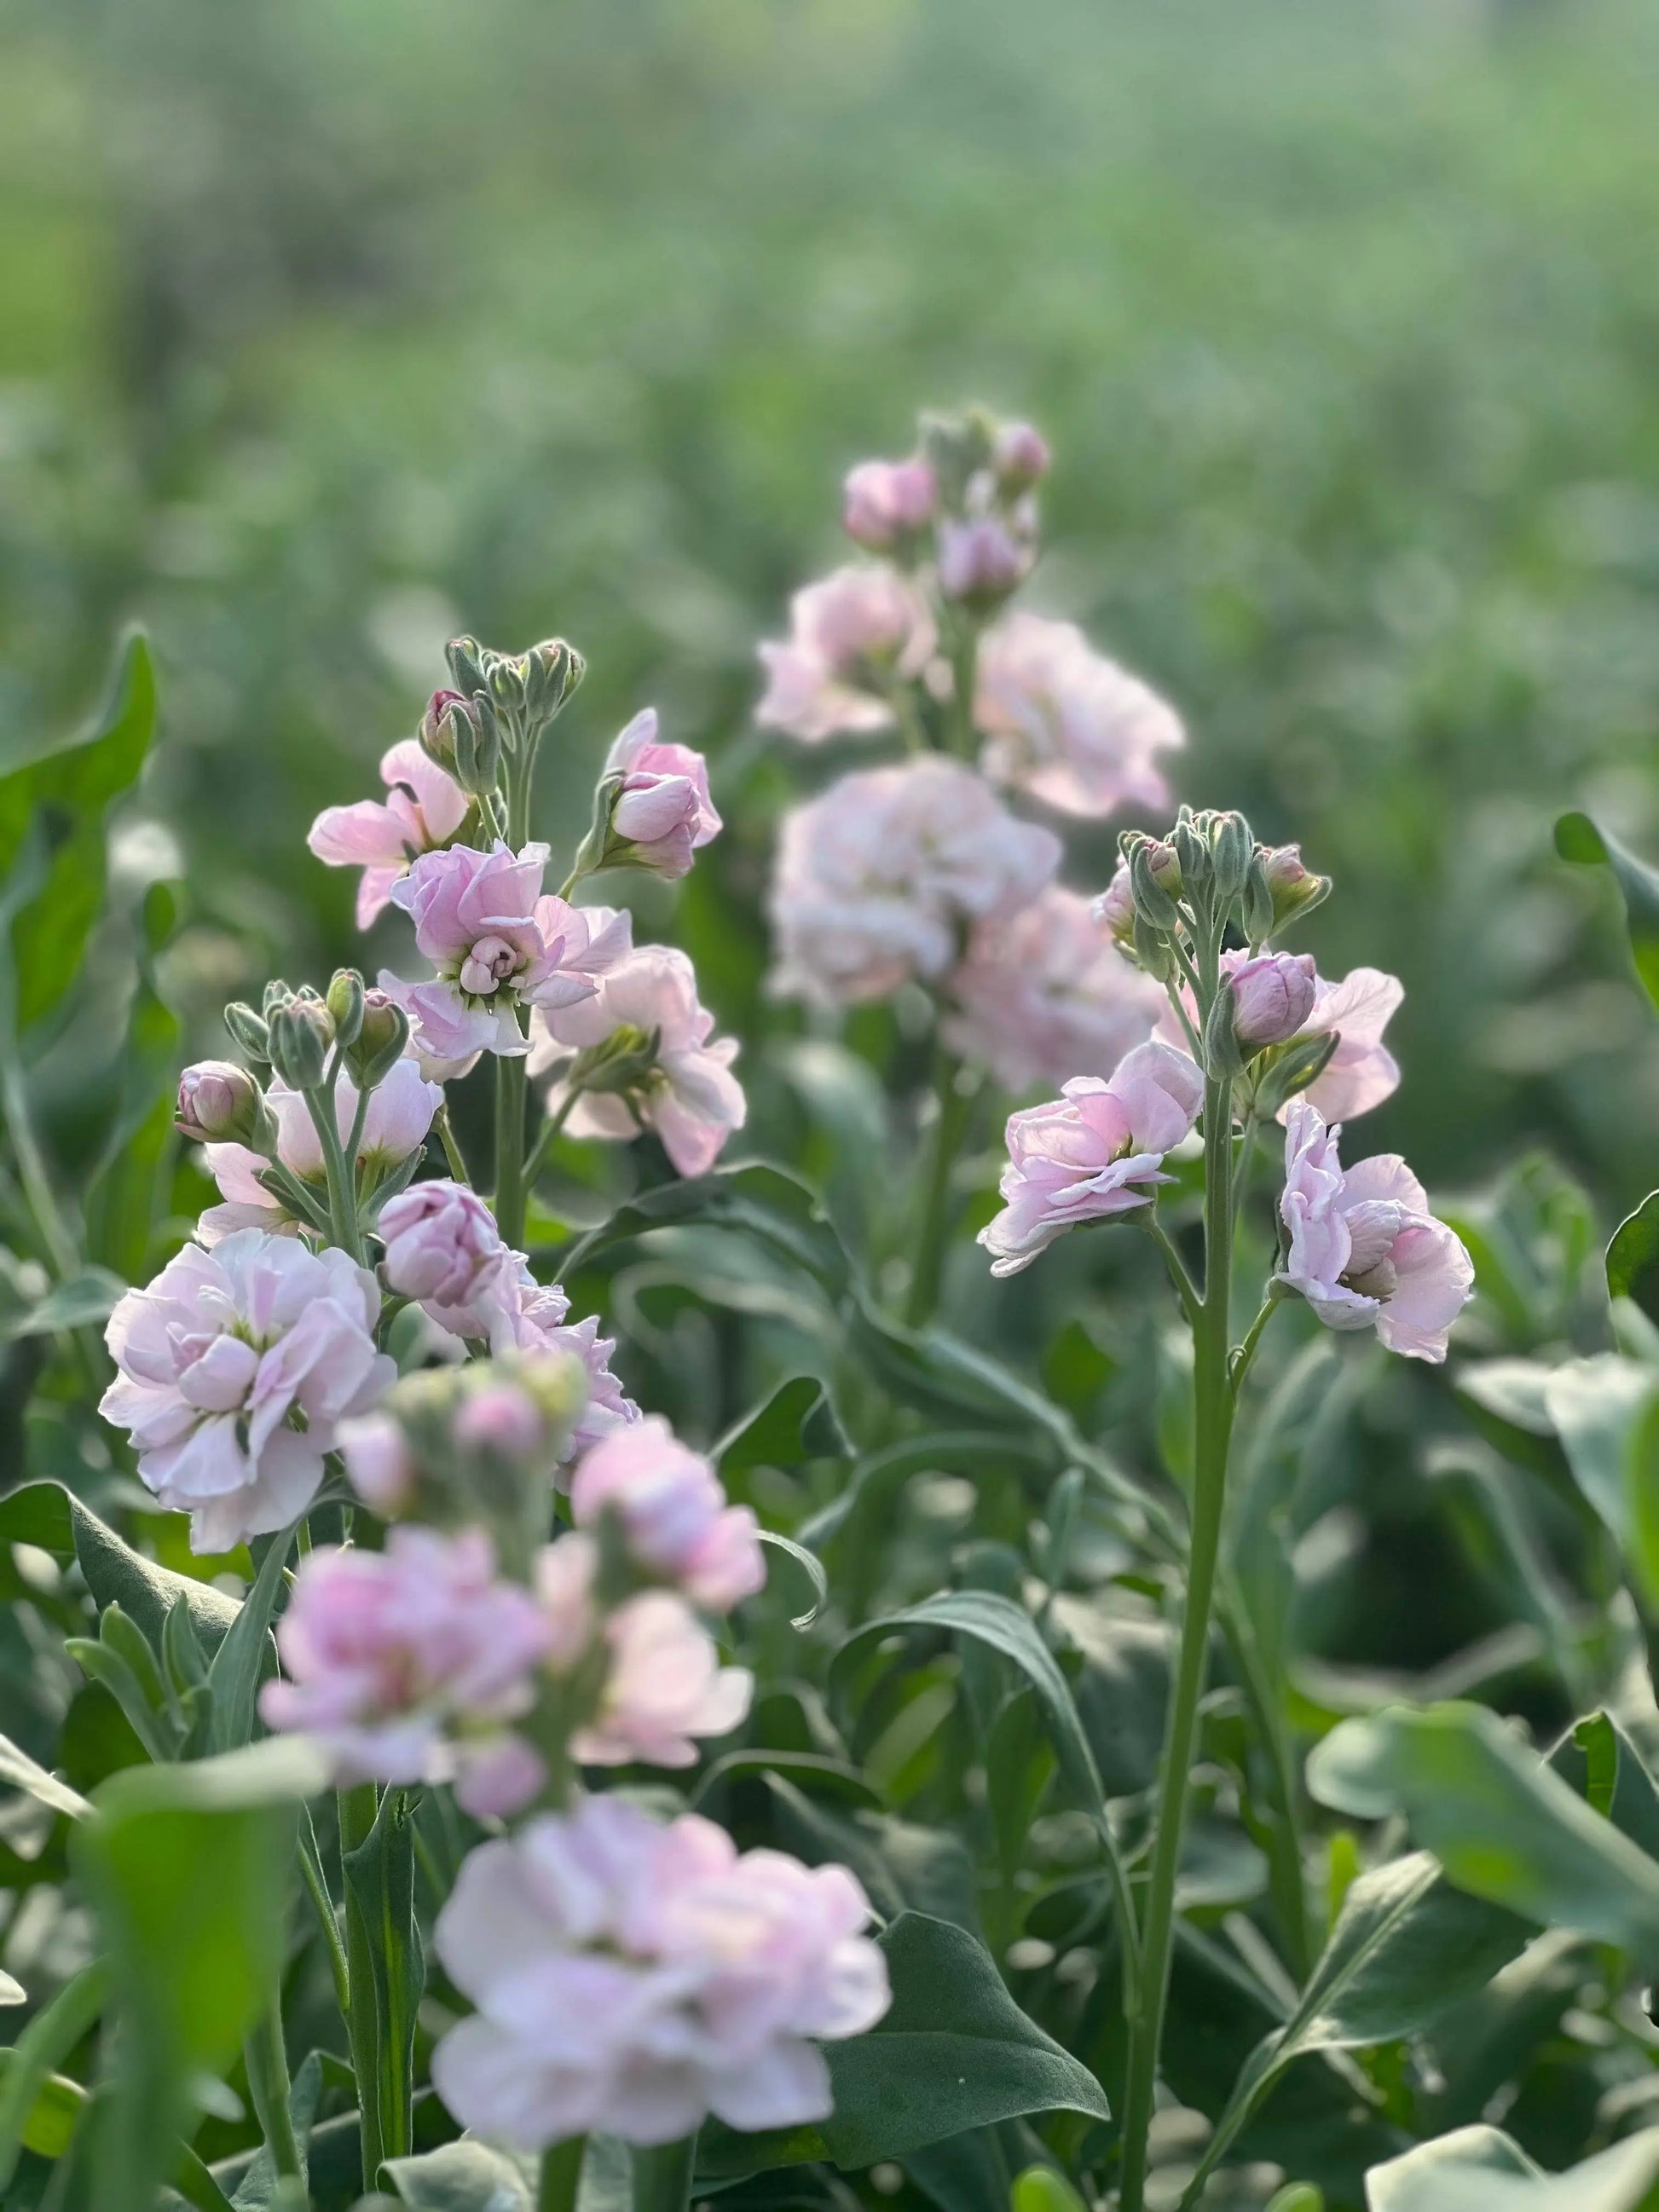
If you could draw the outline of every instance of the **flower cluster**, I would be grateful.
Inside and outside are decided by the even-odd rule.
[[[511,1840],[486,1843],[469,1857],[436,1924],[436,1950],[447,1974],[477,2010],[445,2035],[434,2054],[434,2080],[447,2107],[466,2127],[531,2150],[602,2127],[636,2144],[664,2143],[690,2135],[710,2112],[746,2131],[793,2125],[827,2117],[832,2107],[828,2066],[816,2042],[859,2034],[881,2017],[890,2000],[884,1958],[866,1934],[871,1907],[856,1878],[843,1867],[809,1868],[772,1850],[738,1851],[722,1829],[693,1814],[661,1826],[624,1801],[602,1796],[532,1822]]]

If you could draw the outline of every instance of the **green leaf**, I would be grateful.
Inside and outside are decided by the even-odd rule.
[[[278,1596],[284,1587],[284,1569],[301,1523],[297,1521],[271,1539],[252,1587],[219,1646],[206,1675],[212,1700],[208,1741],[211,1752],[228,1751],[250,1741],[254,1725],[256,1693],[270,1647],[270,1626]]]
[[[41,1766],[9,1739],[0,1735],[0,1786],[20,1790],[56,1811],[78,1818],[90,1811],[89,1802]]]
[[[88,2100],[86,2090],[76,2081],[57,2073],[48,2073],[33,2085],[33,2100],[21,2122],[21,2146],[46,2158],[58,2159],[66,2151]],[[15,2052],[10,2049],[0,2050],[0,2095],[15,2063]]]
[[[141,1556],[70,1492],[57,1484],[40,1482],[26,1486],[0,1500],[0,1539],[32,1543],[49,1552],[62,1565],[76,1559],[100,1608],[117,1601],[154,1646],[159,1646],[171,1608],[181,1597],[186,1601],[192,1626],[206,1650],[215,1650],[239,1614],[239,1605],[207,1584],[173,1572]]]
[[[1612,871],[1625,900],[1628,933],[1637,972],[1650,999],[1659,1005],[1659,874],[1605,833],[1587,815],[1574,811],[1558,818],[1554,834],[1557,851],[1565,860],[1584,865],[1606,864]]]
[[[361,1844],[343,1853],[348,1946],[352,1961],[352,2011],[372,1999],[380,2071],[375,2088],[381,2143],[409,2140],[414,2095],[414,2049],[417,2011],[424,1982],[424,1960],[415,1908],[413,1815],[415,1794],[392,1786],[384,1791],[373,1826]],[[359,1990],[357,1978],[361,1958],[371,1961],[373,1990]]]
[[[1659,1192],[1653,1192],[1619,1224],[1607,1249],[1606,1273],[1610,1297],[1631,1298],[1652,1320],[1659,1322]]]
[[[1546,1385],[1545,1403],[1579,1487],[1616,1540],[1638,1586],[1650,1604],[1659,1604],[1659,1373],[1615,1352],[1564,1364]]]
[[[562,1280],[608,1249],[668,1226],[691,1222],[749,1232],[778,1256],[805,1270],[833,1298],[840,1296],[848,1282],[848,1261],[839,1239],[811,1188],[784,1168],[758,1160],[699,1177],[663,1184],[634,1199],[574,1245],[560,1263]]]
[[[1171,1663],[1172,1638],[1167,1624],[1111,1612],[1099,1603],[1061,1593],[1054,1598],[1050,1618],[1066,1638],[1082,1655],[1083,1665],[1073,1685],[1073,1695],[1108,1798],[1135,1796],[1152,1786],[1157,1777],[1162,1753]]]
[[[1544,1926],[1570,1928],[1626,1949],[1647,1965],[1659,1958],[1659,1866],[1596,1813],[1484,1707],[1447,1704],[1419,1711],[1394,1707],[1372,1717],[1343,1722],[1315,1749],[1307,1765],[1308,1788],[1320,1802],[1363,1820],[1403,1814],[1419,1843],[1436,1854],[1453,1884]]]
[[[778,1533],[762,1528],[756,1531],[762,1544],[782,1552],[794,1560],[805,1572],[814,1595],[814,1601],[805,1613],[792,1617],[791,1626],[799,1630],[805,1630],[811,1626],[828,1595],[829,1582],[823,1565],[816,1555],[794,1540]]]
[[[127,1287],[119,1278],[103,1267],[88,1267],[59,1284],[30,1306],[0,1318],[0,1344],[78,1328],[104,1321]]]
[[[1647,1856],[1659,1863],[1659,1788],[1624,1731],[1607,1713],[1598,1711],[1577,1723],[1571,1735],[1551,1754],[1550,1765],[1580,1792],[1594,1809],[1634,1841]]]
[[[425,2154],[385,2161],[380,2178],[392,2187],[399,2202],[415,2212],[533,2212],[536,2184],[529,2162],[473,2140],[463,2139]]]
[[[1107,2101],[1095,2077],[1015,2005],[985,1947],[960,1928],[916,1914],[904,1914],[880,1938],[892,1983],[893,2002],[884,2018],[865,2035],[825,2046],[835,2098],[834,2115],[819,2124],[747,2136],[710,2121],[699,2138],[698,2173],[704,2180],[820,2159],[854,2171],[975,2128],[1026,2115],[1063,2110],[1107,2118]]]
[[[1547,2175],[1508,2136],[1488,2125],[1475,2125],[1424,2144],[1367,2172],[1369,2212],[1652,2212],[1659,2184],[1659,2130],[1644,2130],[1562,2174]]]
[[[738,1496],[733,1480],[758,1465],[788,1470],[812,1459],[844,1457],[850,1449],[820,1378],[805,1374],[781,1382],[763,1403],[741,1418],[710,1452],[729,1491]]]

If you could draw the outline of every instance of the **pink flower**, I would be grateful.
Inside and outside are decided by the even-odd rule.
[[[668,1768],[690,1766],[698,1756],[696,1739],[725,1736],[747,1717],[753,1690],[753,1676],[744,1668],[720,1666],[715,1644],[682,1597],[665,1590],[648,1590],[623,1602],[603,1624],[610,1667],[596,1713],[572,1740],[573,1754],[584,1764],[612,1765],[638,1762]]]
[[[530,843],[516,856],[499,841],[488,854],[462,846],[422,855],[391,895],[414,919],[417,947],[438,969],[438,980],[410,989],[407,1004],[418,1025],[421,1048],[441,1057],[459,1058],[480,1049],[514,1056],[527,1050],[518,1021],[520,1006],[562,1007],[594,994],[596,976],[627,948],[629,921],[601,909],[582,910],[540,891],[548,848]]]
[[[1269,952],[1242,959],[1231,968],[1230,979],[1234,998],[1234,1032],[1241,1046],[1249,1053],[1283,1042],[1303,1032],[1316,999],[1316,977],[1314,961],[1310,956]]]
[[[246,1138],[253,1134],[258,1113],[259,1089],[250,1073],[234,1063],[210,1060],[184,1069],[179,1083],[174,1127],[184,1135],[199,1141]]]
[[[1329,1063],[1304,1095],[1328,1121],[1346,1121],[1382,1103],[1399,1086],[1400,1066],[1380,1041],[1389,1021],[1403,1000],[1403,987],[1397,979],[1373,969],[1361,968],[1333,982],[1315,974],[1311,1010],[1291,1036],[1304,1036],[1335,1030],[1340,1039]],[[1171,1012],[1165,1012],[1153,1034],[1170,1044],[1183,1044],[1186,1036]],[[1237,949],[1221,955],[1222,975],[1237,979],[1245,969],[1250,956]],[[1195,1001],[1184,986],[1181,995],[1191,1018]],[[1281,1108],[1278,1119],[1285,1122],[1290,1108]]]
[[[716,836],[723,823],[710,799],[707,765],[702,754],[684,745],[658,743],[656,710],[648,708],[635,718],[614,741],[605,763],[605,776],[620,775],[623,780],[612,806],[611,836],[629,848],[625,858],[669,879],[683,877],[691,868],[693,854]]]
[[[738,1851],[723,1831],[696,1814],[662,1825],[619,1796],[581,1798],[568,1814],[538,1817],[515,1837],[480,1844],[467,1858],[434,1928],[434,1947],[450,1979],[478,2008],[445,2035],[434,2052],[434,2081],[448,2111],[468,2129],[526,2152],[602,2127],[635,2144],[660,2144],[692,2134],[709,2112],[748,2131],[824,2118],[833,2108],[828,2068],[815,2043],[861,2033],[883,2015],[890,2000],[884,1957],[866,1934],[871,1907],[855,1877],[839,1865],[810,1869],[775,1850]]]
[[[364,866],[359,890],[356,916],[360,928],[367,928],[381,912],[412,858],[445,846],[459,831],[471,804],[466,793],[425,753],[416,740],[409,738],[392,746],[382,757],[379,770],[390,795],[385,804],[369,801],[325,809],[315,820],[307,840],[314,855],[331,865]]]
[[[578,1005],[541,1010],[532,1024],[532,1075],[546,1073],[570,1054],[591,1051],[627,1030],[637,1036],[641,1053],[654,1037],[654,1054],[623,1091],[583,1090],[566,1124],[574,1135],[626,1139],[647,1128],[658,1135],[677,1171],[686,1177],[706,1173],[746,1117],[745,1095],[731,1069],[739,1048],[733,1038],[711,1038],[715,1018],[699,1003],[695,970],[687,955],[675,948],[651,945],[637,948],[600,976],[595,996]],[[547,1095],[550,1113],[562,1104],[565,1088],[556,1079]]]
[[[787,643],[765,642],[758,650],[769,682],[757,712],[757,722],[812,744],[839,734],[866,734],[891,727],[895,716],[884,694],[893,683],[915,679],[937,649],[937,632],[925,600],[914,585],[889,567],[848,566],[796,593],[791,603],[792,633]]]
[[[477,1048],[453,1055],[434,1051],[422,1034],[419,1010],[414,1002],[416,991],[431,988],[431,985],[404,980],[384,968],[378,975],[376,990],[404,1012],[412,1025],[406,1053],[423,1079],[441,1086],[462,1079],[473,1069],[481,1055]],[[441,1016],[441,1027],[453,1018],[446,1013]]]
[[[418,1182],[386,1201],[376,1226],[385,1246],[384,1272],[388,1286],[399,1296],[416,1300],[439,1325],[462,1337],[489,1335],[508,1256],[489,1207],[476,1193],[446,1179]]]
[[[419,1472],[401,1425],[390,1414],[376,1411],[340,1423],[336,1437],[352,1488],[376,1514],[387,1521],[399,1516],[415,1495]]]
[[[356,1154],[361,1182],[370,1187],[422,1146],[442,1100],[441,1088],[424,1079],[412,1059],[399,1060],[370,1094]],[[239,1143],[213,1143],[204,1146],[203,1161],[218,1185],[224,1204],[205,1210],[198,1224],[197,1237],[210,1247],[240,1230],[258,1226],[273,1234],[293,1228],[294,1218],[258,1179],[270,1164],[264,1156]],[[271,1085],[265,1099],[276,1129],[276,1158],[283,1166],[320,1194],[325,1189],[325,1171],[320,1141],[304,1096],[277,1079]],[[335,1091],[335,1121],[342,1145],[349,1144],[360,1096],[349,1076],[341,1073]]]
[[[1121,947],[1133,943],[1135,908],[1127,862],[1119,860],[1108,888],[1095,899],[1091,911],[1097,921],[1107,929],[1115,944]]]
[[[276,1638],[286,1679],[268,1682],[260,1695],[260,1713],[273,1729],[308,1733],[325,1749],[341,1783],[447,1781],[458,1771],[457,1737],[492,1737],[534,1703],[534,1677],[550,1641],[543,1610],[531,1593],[498,1577],[490,1539],[477,1528],[451,1535],[405,1526],[391,1530],[380,1553],[349,1547],[314,1552],[301,1563]],[[541,1775],[519,1763],[533,1796]],[[501,1774],[489,1795],[499,1809]]]
[[[1340,1128],[1329,1126],[1310,1100],[1297,1099],[1287,1109],[1286,1182],[1279,1208],[1289,1235],[1289,1252],[1279,1279],[1304,1296],[1325,1325],[1341,1331],[1374,1327],[1381,1341],[1393,1352],[1437,1364],[1446,1358],[1449,1328],[1472,1292],[1474,1268],[1456,1234],[1430,1214],[1424,1188],[1398,1155],[1379,1155],[1344,1171],[1338,1155]]]
[[[1000,1182],[1004,1207],[977,1238],[993,1255],[992,1274],[1003,1277],[1021,1271],[1063,1232],[1089,1221],[1113,1217],[1147,1203],[1167,1176],[1161,1172],[1163,1157],[1191,1131],[1201,1106],[1204,1080],[1192,1060],[1161,1043],[1147,1042],[1129,1053],[1108,1082],[1085,1076],[1065,1084],[1061,1099],[1012,1115],[1006,1133],[1010,1160]]]
[[[676,1583],[695,1603],[720,1613],[765,1585],[765,1568],[754,1514],[749,1508],[731,1505],[710,1462],[679,1442],[662,1419],[650,1415],[602,1440],[577,1462],[570,1479],[571,1514],[577,1528],[593,1528],[608,1511],[618,1516],[632,1556],[647,1571]]]
[[[874,459],[858,464],[848,474],[844,484],[842,517],[847,533],[868,550],[888,551],[919,533],[932,520],[937,501],[937,486],[933,469],[926,460],[915,457],[898,462]]]
[[[1051,463],[1050,449],[1040,433],[1030,424],[1018,420],[1004,423],[997,432],[993,443],[991,467],[1002,489],[1016,492],[1027,489],[1048,474]]]
[[[380,1299],[374,1278],[335,1247],[313,1254],[298,1242],[247,1229],[227,1237],[211,1252],[186,1245],[146,1289],[126,1292],[112,1314],[105,1339],[120,1372],[100,1401],[104,1417],[131,1433],[141,1478],[167,1508],[192,1513],[191,1543],[201,1553],[223,1552],[247,1536],[283,1528],[307,1508],[322,1481],[324,1459],[343,1418],[367,1411],[392,1380],[396,1364],[374,1346]]]
[[[993,605],[1012,592],[1029,574],[1035,558],[1035,547],[1027,535],[1016,531],[1004,516],[993,513],[942,521],[938,532],[938,575],[939,589],[944,598]]]
[[[1053,884],[1013,915],[980,925],[947,986],[957,1010],[945,1016],[944,1034],[952,1050],[989,1068],[1004,1088],[1018,1092],[1040,1081],[1059,1085],[1073,1075],[1111,1068],[1134,1046],[1148,1038],[1165,1000],[1162,988],[1124,962],[1085,897]]]
[[[641,1419],[640,1407],[628,1395],[610,1366],[617,1340],[599,1336],[598,1317],[591,1316],[574,1323],[568,1321],[569,1298],[560,1285],[537,1283],[525,1255],[509,1251],[510,1279],[501,1284],[489,1309],[489,1333],[492,1350],[498,1357],[507,1352],[565,1354],[579,1360],[586,1376],[586,1400],[571,1432],[570,1451],[575,1454]]]
[[[1169,803],[1169,788],[1155,763],[1158,754],[1184,744],[1184,731],[1174,711],[1140,680],[1093,650],[1077,626],[1019,611],[1005,617],[985,632],[980,642],[975,705],[975,720],[986,739],[981,763],[993,781],[1020,787],[1064,812],[1102,817],[1128,804],[1159,810]]]
[[[932,753],[897,765],[848,775],[784,818],[769,905],[780,957],[775,988],[828,1003],[851,1003],[890,994],[911,979],[937,982],[957,962],[963,936],[972,925],[1006,916],[1030,902],[1053,879],[1062,849],[1051,831],[1013,817],[972,769]]]

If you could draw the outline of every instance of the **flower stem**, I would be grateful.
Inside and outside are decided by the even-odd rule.
[[[304,1095],[324,1158],[327,1182],[332,1240],[362,1265],[363,1252],[358,1227],[355,1173],[347,1164],[340,1140],[335,1112],[332,1083],[305,1091]]]
[[[551,2146],[542,2154],[536,2212],[573,2212],[577,2201],[586,2142],[586,2137],[579,2136]]]
[[[291,2111],[291,2087],[284,2039],[279,1988],[274,1990],[266,2012],[248,2033],[244,2051],[250,2094],[276,2176],[304,2179],[304,2168]]]
[[[634,2212],[685,2212],[690,2193],[696,2137],[693,2135],[672,2143],[647,2148],[635,2145],[632,2154],[634,2184]]]
[[[556,1140],[580,1094],[580,1086],[572,1085],[554,1111],[548,1115],[524,1166],[523,1179],[526,1197],[532,1192]]]
[[[470,1188],[471,1178],[455,1132],[447,1101],[439,1107],[435,1118],[435,1124],[452,1177],[460,1186]]]
[[[526,1119],[527,1085],[524,1056],[501,1055],[496,1061],[495,1121],[495,1176],[493,1202],[498,1227],[504,1243],[515,1250],[522,1246],[526,1207],[527,1185],[525,1172]]]
[[[1176,1676],[1170,1710],[1144,1924],[1140,2016],[1132,2034],[1124,2108],[1121,2212],[1142,2212],[1160,2044],[1167,2002],[1175,1925],[1175,1900],[1190,1776],[1196,1744],[1221,1536],[1233,1399],[1229,1374],[1232,1146],[1231,1082],[1206,1079],[1204,1113],[1206,1165],[1204,1297],[1194,1323],[1194,1458],[1187,1586]]]
[[[904,1313],[906,1326],[921,1328],[931,1317],[937,1303],[951,1216],[951,1184],[952,1169],[972,1111],[973,1097],[959,1089],[959,1062],[941,1042],[935,1042],[933,1094],[937,1107],[928,1141],[928,1158],[922,1211]]]
[[[354,1896],[347,1858],[367,1841],[374,1827],[378,1808],[375,1785],[368,1784],[341,1791],[337,1797],[340,1851],[345,1883],[349,2005],[348,2033],[359,2102],[362,2168],[365,2178],[375,2176],[385,2154],[380,2114],[380,2063],[371,1934],[367,1916]]]

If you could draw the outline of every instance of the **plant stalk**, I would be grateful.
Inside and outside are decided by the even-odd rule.
[[[345,1885],[348,2008],[347,2027],[359,2102],[362,2174],[370,2185],[386,2154],[380,2114],[380,2057],[370,1930],[364,1913],[352,1895],[349,1875],[344,1866],[349,1854],[361,1847],[374,1828],[378,1808],[375,1785],[368,1783],[337,1794],[339,1844]]]
[[[915,1329],[927,1323],[937,1304],[952,1214],[951,1184],[952,1170],[973,1110],[974,1098],[960,1090],[957,1080],[960,1064],[942,1043],[936,1041],[933,1069],[934,1120],[927,1141],[927,1164],[922,1212],[903,1316],[906,1326]]]
[[[495,1176],[493,1205],[502,1242],[514,1250],[523,1246],[528,1185],[525,1172],[526,1121],[527,1085],[524,1057],[501,1055],[496,1060],[495,1120]]]
[[[250,2094],[275,2172],[278,2177],[304,2180],[304,2166],[291,2110],[291,2085],[284,2042],[280,1986],[274,1990],[265,2014],[249,2032],[244,2050]]]
[[[635,2146],[632,2153],[634,2186],[634,2212],[686,2212],[693,2174],[696,2139],[695,2134],[673,2142],[648,2148]]]
[[[573,2212],[577,2201],[587,2138],[579,2136],[551,2146],[542,2154],[537,2201],[537,2212]]]

